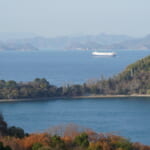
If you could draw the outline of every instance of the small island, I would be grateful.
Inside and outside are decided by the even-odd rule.
[[[77,84],[62,86],[58,87],[49,83],[45,78],[37,78],[33,81],[29,82],[16,82],[12,80],[8,81],[0,80],[0,101],[17,100],[21,99],[26,100],[35,99],[56,98],[89,98],[93,97],[97,98],[104,97],[115,97],[146,96],[150,96],[150,56],[148,56],[128,66],[124,71],[113,77],[106,79],[103,76],[101,79],[97,80],[90,80],[83,84]]]

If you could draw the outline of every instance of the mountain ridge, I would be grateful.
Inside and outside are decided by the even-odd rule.
[[[125,35],[115,35],[107,34],[91,35],[71,36],[66,36],[51,38],[43,37],[35,35],[31,35],[27,36],[28,34],[22,37],[19,35],[13,37],[12,35],[8,36],[8,39],[3,40],[2,41],[0,37],[0,50],[19,50],[17,51],[25,50],[23,51],[30,50],[40,50],[45,49],[49,50],[53,49],[66,50],[114,50],[118,49],[123,50],[125,49],[140,50],[150,49],[150,35],[148,35],[142,38],[135,38]],[[16,38],[16,37],[20,37],[21,38]]]

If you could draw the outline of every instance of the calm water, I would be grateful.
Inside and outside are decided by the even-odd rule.
[[[26,131],[30,132],[41,131],[55,125],[58,125],[66,123],[73,123],[87,127],[91,128],[98,132],[110,132],[114,131],[117,134],[122,135],[129,138],[133,141],[139,141],[150,145],[150,137],[149,139],[150,131],[150,98],[114,98],[110,99],[109,97],[104,99],[78,99],[70,100],[72,99],[62,100],[57,100],[30,102],[21,102],[1,103],[0,108],[9,124],[23,127]]]
[[[128,51],[116,51],[118,55],[115,57],[93,57],[89,51],[67,51],[35,52],[0,52],[0,69],[1,67],[0,75],[0,79],[4,79],[8,80],[12,79],[18,81],[30,81],[38,77],[44,77],[49,80],[52,84],[59,85],[70,83],[82,83],[89,79],[100,78],[102,74],[107,77],[114,75],[123,70],[128,64],[132,63],[141,58],[145,56],[150,55],[150,50],[136,51],[126,50]]]
[[[124,99],[115,98],[111,99],[107,98],[105,99],[64,100],[56,100],[32,102],[22,102],[0,103],[0,111],[2,111],[6,119],[10,125],[14,125],[22,127],[29,132],[41,131],[50,127],[50,126],[67,123],[74,123],[88,127],[89,127],[98,132],[114,132],[132,139],[132,141],[139,141],[150,145],[150,98],[122,98]],[[121,71],[129,64],[145,56],[150,55],[150,51],[143,51],[116,51],[118,55],[115,57],[93,57],[89,51],[68,51],[34,52],[0,52],[0,79],[23,81],[27,81],[32,80],[37,77],[46,77],[52,84],[61,85],[67,83],[84,83],[87,79],[98,78],[102,75],[107,77],[112,76]]]

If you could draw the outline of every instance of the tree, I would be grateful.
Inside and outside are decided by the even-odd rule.
[[[50,142],[50,147],[57,149],[65,150],[66,148],[64,141],[60,138],[60,136],[55,135],[51,137]]]
[[[45,88],[48,88],[50,85],[48,81],[44,78],[40,79],[41,78],[37,78],[32,82],[34,87],[39,88],[43,88],[41,89]]]
[[[4,88],[5,86],[5,81],[4,80],[0,80],[0,88]]]
[[[88,135],[86,133],[82,133],[78,136],[76,136],[73,143],[78,146],[80,146],[84,148],[87,148],[89,146]]]
[[[116,148],[122,148],[124,150],[133,150],[132,144],[129,140],[123,139],[122,139],[118,141],[117,142],[115,145]]]
[[[17,87],[17,83],[15,81],[11,80],[6,82],[6,87],[9,88],[16,88]]]
[[[0,150],[10,150],[12,149],[8,146],[5,147],[5,145],[4,147],[2,142],[0,142]]]
[[[1,112],[0,114],[0,136],[8,135],[7,134],[7,122],[5,122],[3,116]]]
[[[8,134],[9,136],[13,136],[18,138],[22,138],[26,135],[25,134],[23,129],[18,127],[12,126],[13,127],[9,127],[8,130]]]
[[[34,145],[33,143],[32,150],[38,150],[42,147],[44,146],[40,143],[35,143]]]

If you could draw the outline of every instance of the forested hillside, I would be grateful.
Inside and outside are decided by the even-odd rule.
[[[150,56],[148,56],[130,65],[122,72],[116,76],[108,79],[102,79],[93,83],[91,82],[88,86],[88,83],[86,86],[93,90],[90,92],[93,92],[97,94],[150,94]]]
[[[123,72],[115,76],[108,79],[102,78],[98,80],[90,80],[85,83],[82,85],[72,84],[74,85],[69,85],[58,87],[50,84],[47,80],[43,78],[43,79],[36,78],[34,81],[30,82],[20,82],[18,83],[14,81],[8,81],[0,80],[0,99],[8,99],[29,98],[33,98],[54,97],[65,97],[84,96],[96,94],[101,95],[119,95],[146,94],[150,94],[150,56],[147,57],[142,59],[133,64],[129,65]]]
[[[121,89],[125,91],[125,90],[130,94],[134,93],[145,94],[150,94],[150,56],[149,56],[137,61],[137,62],[130,65],[121,73],[116,77],[116,80],[119,80],[120,87],[122,83],[123,84]],[[123,93],[126,94],[126,93],[127,92]]]

